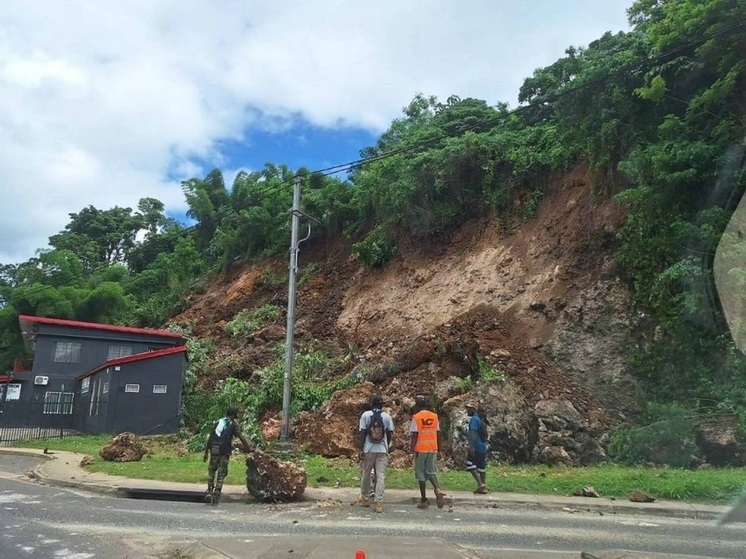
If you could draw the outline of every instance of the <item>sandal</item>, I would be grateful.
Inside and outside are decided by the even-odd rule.
[[[442,491],[438,491],[436,494],[436,503],[438,508],[441,509],[444,507],[444,495],[445,495]]]

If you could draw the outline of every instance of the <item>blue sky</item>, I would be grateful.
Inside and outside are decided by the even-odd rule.
[[[316,126],[299,119],[287,130],[248,130],[244,139],[219,142],[217,148],[221,155],[218,161],[196,158],[193,162],[200,170],[194,175],[199,178],[214,168],[220,168],[223,172],[228,189],[239,170],[258,170],[264,167],[265,163],[286,164],[292,169],[306,167],[311,170],[317,170],[340,163],[358,159],[362,148],[374,144],[378,136],[375,132],[365,128],[353,127],[336,129]],[[167,211],[167,215],[183,223],[191,224],[192,220],[186,216],[182,209]],[[166,178],[176,181],[184,180],[184,174],[171,171]],[[342,173],[337,176],[343,179],[346,174]]]
[[[260,169],[267,161],[314,169],[356,159],[361,148],[371,145],[416,94],[483,98],[491,104],[504,100],[514,106],[523,79],[562,56],[568,45],[584,46],[607,31],[627,30],[626,11],[633,0],[461,0],[380,0],[374,4],[360,0],[193,0],[97,0],[4,0],[0,5],[4,31],[0,36],[0,201],[12,209],[0,222],[0,264],[28,259],[68,222],[68,214],[86,207],[135,206],[142,196],[162,199],[170,215],[182,216],[186,208],[180,182],[219,167],[229,180],[240,169]]]
[[[302,120],[287,130],[281,131],[251,130],[247,132],[247,138],[242,141],[228,141],[220,143],[220,151],[225,162],[219,167],[226,170],[247,169],[254,170],[262,168],[266,162],[283,163],[294,169],[304,166],[312,170],[324,168],[339,163],[358,159],[360,150],[364,147],[374,144],[378,135],[371,130],[357,127],[335,129],[316,126]],[[206,167],[210,162],[201,160],[200,165]]]

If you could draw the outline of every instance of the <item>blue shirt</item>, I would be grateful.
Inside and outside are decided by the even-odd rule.
[[[469,431],[473,431],[477,434],[476,439],[475,447],[474,448],[475,452],[486,453],[487,449],[486,441],[483,441],[479,436],[479,431],[482,421],[480,417],[476,413],[469,419]]]

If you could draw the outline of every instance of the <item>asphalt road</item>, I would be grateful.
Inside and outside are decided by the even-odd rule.
[[[222,537],[281,536],[285,534],[438,537],[468,548],[484,558],[505,557],[497,551],[507,549],[557,550],[556,559],[578,557],[577,551],[615,548],[709,556],[726,559],[746,558],[746,524],[717,527],[712,522],[668,518],[517,510],[469,507],[450,511],[434,508],[425,512],[405,506],[388,506],[381,515],[344,503],[285,505],[251,505],[228,503],[215,507],[199,504],[123,499],[57,489],[25,481],[21,474],[35,463],[35,459],[0,455],[0,556],[4,559],[29,558],[70,559],[143,559],[161,554],[202,538]]]

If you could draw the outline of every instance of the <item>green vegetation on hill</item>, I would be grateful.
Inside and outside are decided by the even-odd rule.
[[[303,210],[323,221],[314,238],[348,236],[362,263],[382,267],[396,252],[398,236],[433,237],[446,235],[469,218],[496,211],[506,218],[528,219],[541,201],[549,181],[580,161],[589,164],[598,196],[614,196],[628,208],[628,218],[618,237],[618,264],[644,320],[630,336],[631,370],[640,380],[649,401],[662,404],[677,402],[701,414],[736,414],[746,426],[746,361],[726,330],[714,287],[711,258],[734,208],[746,188],[743,169],[746,74],[745,0],[636,0],[629,10],[631,32],[604,35],[584,48],[571,47],[555,63],[535,71],[521,86],[519,110],[475,99],[415,97],[377,142],[360,153],[368,162],[353,169],[345,180],[269,163],[260,172],[240,173],[228,188],[219,169],[182,183],[194,227],[186,228],[165,218],[162,202],[143,198],[137,208],[83,209],[30,261],[0,267],[0,345],[10,348],[0,356],[1,370],[24,351],[16,319],[19,313],[157,326],[185,307],[188,294],[202,290],[208,277],[236,264],[273,256],[287,245],[292,176],[299,174],[304,180]],[[191,427],[203,425],[208,410],[192,378],[187,387],[185,416]],[[304,400],[312,408],[331,386]],[[255,317],[230,326],[242,332]],[[271,368],[260,377],[270,384],[275,374]],[[134,241],[137,231],[149,231],[143,242]],[[731,272],[743,276],[745,265]],[[732,250],[744,252],[738,240]]]

